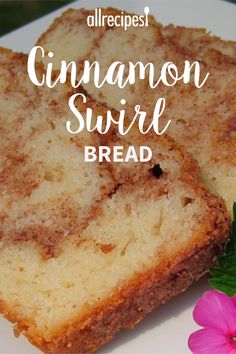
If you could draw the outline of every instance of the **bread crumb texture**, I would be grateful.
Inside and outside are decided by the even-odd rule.
[[[65,85],[53,89],[37,88],[30,83],[26,70],[27,56],[0,48],[0,236],[1,240],[0,257],[0,311],[18,327],[33,343],[47,353],[62,354],[84,354],[92,352],[111,339],[119,329],[132,327],[154,308],[185,289],[206,272],[216,256],[221,250],[228,235],[229,217],[223,201],[206,190],[199,181],[200,171],[196,162],[170,136],[158,137],[151,134],[142,137],[134,130],[124,138],[112,133],[105,137],[85,132],[72,137],[66,130],[65,123],[72,115],[68,107],[68,98],[71,94],[71,89]],[[142,164],[132,163],[126,164],[84,163],[83,145],[118,144],[139,146],[145,143],[153,149],[153,160]],[[77,26],[71,26],[71,22],[80,26],[83,12],[67,12],[64,22],[60,20],[68,37],[77,38]],[[102,103],[97,103],[87,94],[87,105],[97,114],[104,114],[108,108]],[[99,33],[87,40],[83,53],[87,53],[100,37]],[[61,49],[66,38],[60,33],[55,33],[51,31],[60,43]],[[78,108],[82,113],[86,109],[85,105],[78,102]],[[155,33],[162,38],[161,31],[157,28]],[[162,170],[157,175],[155,166]],[[37,70],[44,70],[39,63]],[[113,31],[107,31],[104,36],[109,35]],[[40,41],[48,39],[45,34]]]

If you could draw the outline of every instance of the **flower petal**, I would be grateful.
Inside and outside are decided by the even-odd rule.
[[[236,307],[234,303],[231,298],[224,294],[217,291],[213,290],[204,293],[201,299],[196,304],[193,312],[193,316],[196,323],[203,327],[216,330],[225,334],[230,335],[235,335],[236,331]]]
[[[236,354],[236,346],[235,347],[234,346],[228,354]]]
[[[230,352],[234,349],[232,342],[231,344],[227,337],[220,333],[214,330],[208,329],[202,329],[200,330],[195,332],[190,335],[188,342],[188,346],[190,350],[191,350],[193,354],[230,354],[228,353],[234,354],[234,352]]]
[[[236,307],[236,295],[234,295],[231,299],[233,302]]]

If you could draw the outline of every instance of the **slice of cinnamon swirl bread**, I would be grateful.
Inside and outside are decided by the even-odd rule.
[[[66,84],[50,90],[44,87],[37,88],[31,84],[26,71],[27,56],[0,48],[0,235],[1,239],[0,256],[0,311],[35,345],[45,353],[64,354],[84,354],[94,352],[113,337],[122,328],[131,328],[153,309],[186,289],[209,269],[216,255],[221,251],[228,234],[228,215],[222,200],[208,192],[198,181],[199,171],[197,165],[184,150],[169,137],[142,136],[134,130],[123,139],[114,132],[106,136],[83,132],[73,137],[67,133],[65,124],[71,114],[68,107],[68,97],[71,93]],[[83,146],[90,145],[116,145],[131,146],[149,145],[153,152],[153,159],[147,163],[85,163],[83,157]],[[107,108],[88,97],[86,105],[78,101],[77,106],[82,114],[88,105],[95,114],[104,114]]]

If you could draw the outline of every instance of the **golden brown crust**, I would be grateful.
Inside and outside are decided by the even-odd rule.
[[[205,273],[205,269],[212,265],[212,256],[215,255],[215,248],[213,253],[211,249],[212,254],[207,250],[201,251],[179,264],[180,269],[157,281],[155,279],[155,275],[151,274],[149,279],[141,278],[139,283],[130,292],[129,297],[124,298],[121,303],[114,301],[113,308],[107,308],[96,316],[90,325],[81,331],[77,332],[76,327],[68,338],[64,338],[56,343],[56,348],[52,351],[46,347],[40,348],[45,352],[57,354],[82,354],[94,352],[112,339],[117,331],[122,328],[131,329],[155,308],[163,304],[171,298],[186,290],[190,285]],[[191,268],[191,273],[187,270]]]
[[[219,229],[212,232],[209,236],[209,240],[203,245],[193,245],[184,251],[180,258],[176,257],[172,259],[168,260],[168,264],[162,263],[162,268],[158,267],[150,270],[144,274],[140,275],[129,284],[121,289],[116,295],[91,313],[89,318],[83,319],[84,327],[81,326],[81,320],[77,323],[71,324],[61,330],[50,343],[44,342],[38,343],[40,349],[47,353],[60,354],[83,354],[92,353],[111,340],[118,331],[123,328],[132,328],[154,309],[185,290],[195,281],[205,274],[207,270],[213,263],[216,255],[222,252],[222,248],[228,233],[227,227],[223,223]],[[31,338],[34,344],[38,342],[33,338]],[[219,222],[216,218],[216,224]]]
[[[164,26],[162,28],[162,32],[165,37],[170,39],[174,41],[184,47],[191,48],[191,50],[200,52],[202,54],[209,49],[215,49],[221,51],[223,54],[231,56],[232,58],[236,58],[236,41],[224,40],[219,37],[213,35],[203,28],[189,28],[181,26],[176,26],[172,25]]]

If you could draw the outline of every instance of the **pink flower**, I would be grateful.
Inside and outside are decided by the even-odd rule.
[[[193,317],[196,323],[204,328],[191,334],[189,338],[188,345],[193,354],[236,354],[236,296],[231,298],[224,294],[214,290],[204,293],[201,299],[198,300],[193,312]]]

